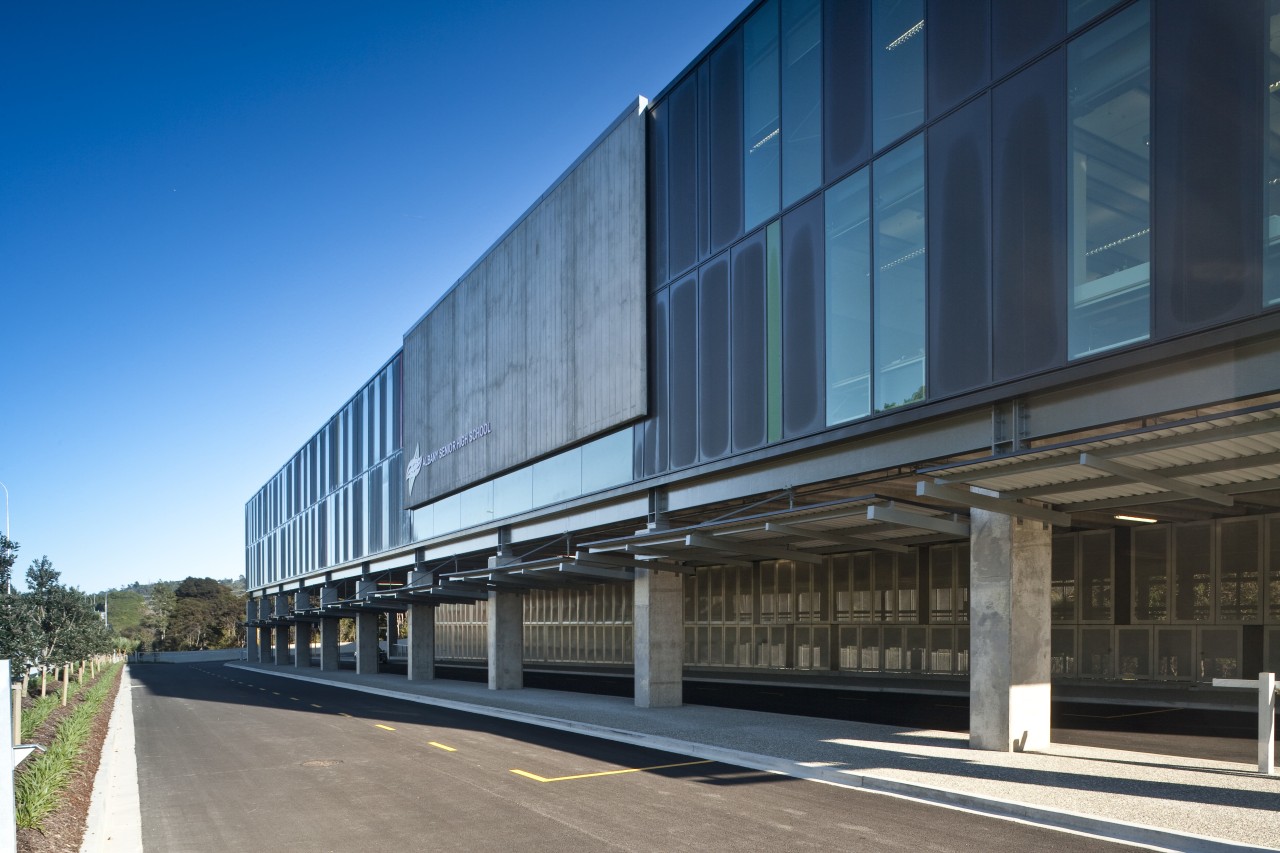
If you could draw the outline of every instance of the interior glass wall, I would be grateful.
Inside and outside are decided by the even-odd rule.
[[[781,0],[782,31],[781,56],[782,206],[788,207],[819,187],[822,182],[823,155],[822,140],[822,20],[820,0]]]
[[[1068,230],[1069,296],[1068,327],[1069,357],[1075,358],[1145,340],[1150,336],[1150,106],[1151,96],[1149,8],[1145,0],[1127,8],[1070,43],[1067,49],[1068,111],[1071,161]]]
[[[926,281],[926,239],[924,175],[924,137],[919,135],[879,158],[872,166],[875,238],[873,300],[876,410],[882,410],[925,399]]]
[[[878,150],[915,129],[924,121],[925,81],[925,25],[924,0],[881,0],[872,5],[872,78],[873,132],[874,148]]]
[[[780,117],[779,23],[778,0],[769,0],[744,25],[744,174],[745,223],[748,230],[777,213],[779,209],[781,136]]]
[[[827,424],[831,426],[871,414],[871,240],[869,170],[863,168],[826,192],[826,406]]]

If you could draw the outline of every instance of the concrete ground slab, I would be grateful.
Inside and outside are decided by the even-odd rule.
[[[360,675],[347,671],[324,672],[258,664],[227,664],[266,673],[588,734],[761,770],[929,801],[1165,850],[1205,852],[1277,849],[1280,844],[1280,776],[1265,777],[1243,764],[1078,746],[1054,745],[1045,753],[1003,753],[969,750],[967,734],[701,706],[655,709],[636,708],[630,699],[546,690],[489,691],[483,684],[454,681],[411,682],[392,674]]]

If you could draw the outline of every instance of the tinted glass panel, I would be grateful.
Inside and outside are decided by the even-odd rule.
[[[740,30],[734,32],[708,60],[709,78],[708,121],[710,197],[710,236],[712,253],[720,251],[742,234],[742,149],[743,127],[742,102],[742,39]]]
[[[1150,33],[1148,5],[1141,1],[1083,35],[1068,46],[1068,113],[1071,153],[1068,230],[1068,265],[1070,288],[1068,307],[1069,356],[1074,358],[1147,339],[1150,331]]]
[[[697,377],[697,281],[690,276],[671,287],[671,352],[670,375],[671,391],[670,428],[671,466],[678,467],[689,465],[696,461],[698,396]]]
[[[669,289],[664,288],[652,296],[650,307],[649,331],[650,385],[650,415],[644,422],[644,473],[649,475],[667,470],[669,462],[668,438],[669,434]]]
[[[869,415],[871,409],[870,365],[871,361],[871,246],[869,170],[862,169],[826,192],[826,412],[828,426]]]
[[[993,368],[997,381],[1053,367],[1064,360],[1065,305],[1062,295],[1065,291],[1066,130],[1064,120],[1065,74],[1064,53],[1060,50],[993,90],[993,326],[1000,333],[993,336]]]
[[[653,106],[649,113],[649,149],[648,154],[650,179],[648,183],[649,208],[648,213],[648,255],[650,288],[657,288],[666,283],[668,275],[668,218],[667,175],[668,105],[664,102]]]
[[[679,275],[695,263],[697,249],[697,187],[698,181],[696,136],[697,122],[697,75],[690,75],[671,95],[667,102],[669,125],[668,147],[669,265],[672,275]]]
[[[823,199],[815,198],[785,216],[782,228],[783,288],[783,430],[785,435],[799,435],[817,430],[824,425],[823,361],[824,357],[823,326],[824,291],[823,248]]]
[[[928,97],[930,116],[937,116],[951,108],[989,81],[989,0],[971,0],[961,3],[950,0],[928,0],[927,18],[931,32],[935,34],[927,43],[928,61]]]
[[[625,429],[582,446],[582,492],[587,493],[631,481],[632,477],[632,429]]]
[[[765,345],[766,329],[765,236],[761,233],[734,248],[732,253],[731,302],[731,378],[732,438],[734,451],[739,451],[760,446],[766,442],[766,376]]]
[[[1265,214],[1264,238],[1266,242],[1264,293],[1264,305],[1280,305],[1280,86],[1272,85],[1280,79],[1280,0],[1267,0],[1267,44],[1264,83],[1267,87],[1264,148]]]
[[[822,119],[821,98],[822,76],[822,25],[819,0],[781,0],[782,28],[782,61],[781,72],[783,161],[782,166],[782,201],[784,206],[790,205],[818,187],[822,181]]]
[[[1257,49],[1263,18],[1260,4],[1250,0],[1220,4],[1154,4],[1155,83],[1153,171],[1154,219],[1159,228],[1153,261],[1159,276],[1155,290],[1154,335],[1164,337],[1255,313],[1260,304],[1260,194],[1241,190],[1263,184],[1256,144],[1261,137],[1261,105],[1255,82],[1262,76],[1262,56]]]
[[[870,154],[870,103],[869,38],[870,34],[869,3],[828,2],[824,4],[824,90],[823,97],[826,174],[828,181],[846,173],[866,160]]]
[[[924,162],[924,138],[918,136],[877,160],[873,166],[875,241],[874,309],[875,397],[877,411],[925,399],[925,284],[926,272]]]
[[[1117,5],[1121,0],[1067,0],[1067,25],[1069,30],[1073,30],[1086,23],[1103,12]]]
[[[779,96],[779,35],[778,0],[770,0],[746,22],[744,29],[744,177],[745,227],[750,229],[776,213],[779,207],[780,124]]]
[[[992,32],[992,54],[993,76],[998,78],[1052,45],[1063,36],[1065,15],[1062,0],[991,0]]]
[[[883,0],[874,4],[872,12],[872,35],[873,135],[875,148],[879,149],[920,125],[924,118],[924,88],[925,28],[923,0]]]
[[[727,252],[702,268],[699,287],[698,393],[700,457],[704,459],[718,458],[727,454],[729,447],[729,259]]]

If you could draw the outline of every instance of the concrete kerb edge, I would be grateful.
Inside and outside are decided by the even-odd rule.
[[[999,818],[1019,820],[1055,829],[1087,834],[1110,840],[1183,853],[1240,853],[1277,850],[1241,842],[1181,833],[1166,829],[941,788],[937,788],[844,770],[831,766],[812,767],[787,759],[582,722],[363,685],[230,663],[225,664],[232,668],[345,689],[606,739],[796,778],[922,801],[934,805],[961,808]]]
[[[80,853],[97,853],[101,851],[135,851],[142,850],[140,803],[136,763],[130,672],[127,665],[122,668],[119,688],[114,702],[98,770],[95,775]]]

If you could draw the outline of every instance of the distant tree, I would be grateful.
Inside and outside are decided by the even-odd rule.
[[[40,639],[36,620],[25,597],[12,590],[12,568],[16,560],[19,544],[0,534],[0,659],[10,659],[10,677],[15,681],[24,681],[30,668],[35,665],[40,644]]]
[[[240,624],[243,617],[243,597],[235,592],[226,584],[210,578],[187,577],[174,589],[175,605],[171,628],[171,646],[178,648],[226,648],[243,642]]]
[[[170,621],[175,610],[177,602],[173,586],[166,583],[157,583],[152,586],[147,608],[142,624],[145,629],[149,629],[151,636],[150,645],[154,648],[161,648],[166,640]]]
[[[28,591],[24,597],[25,615],[38,631],[38,645],[35,650],[34,663],[46,668],[110,650],[111,636],[102,620],[95,611],[88,597],[78,590],[59,583],[60,575],[46,555],[30,564],[26,576]]]

